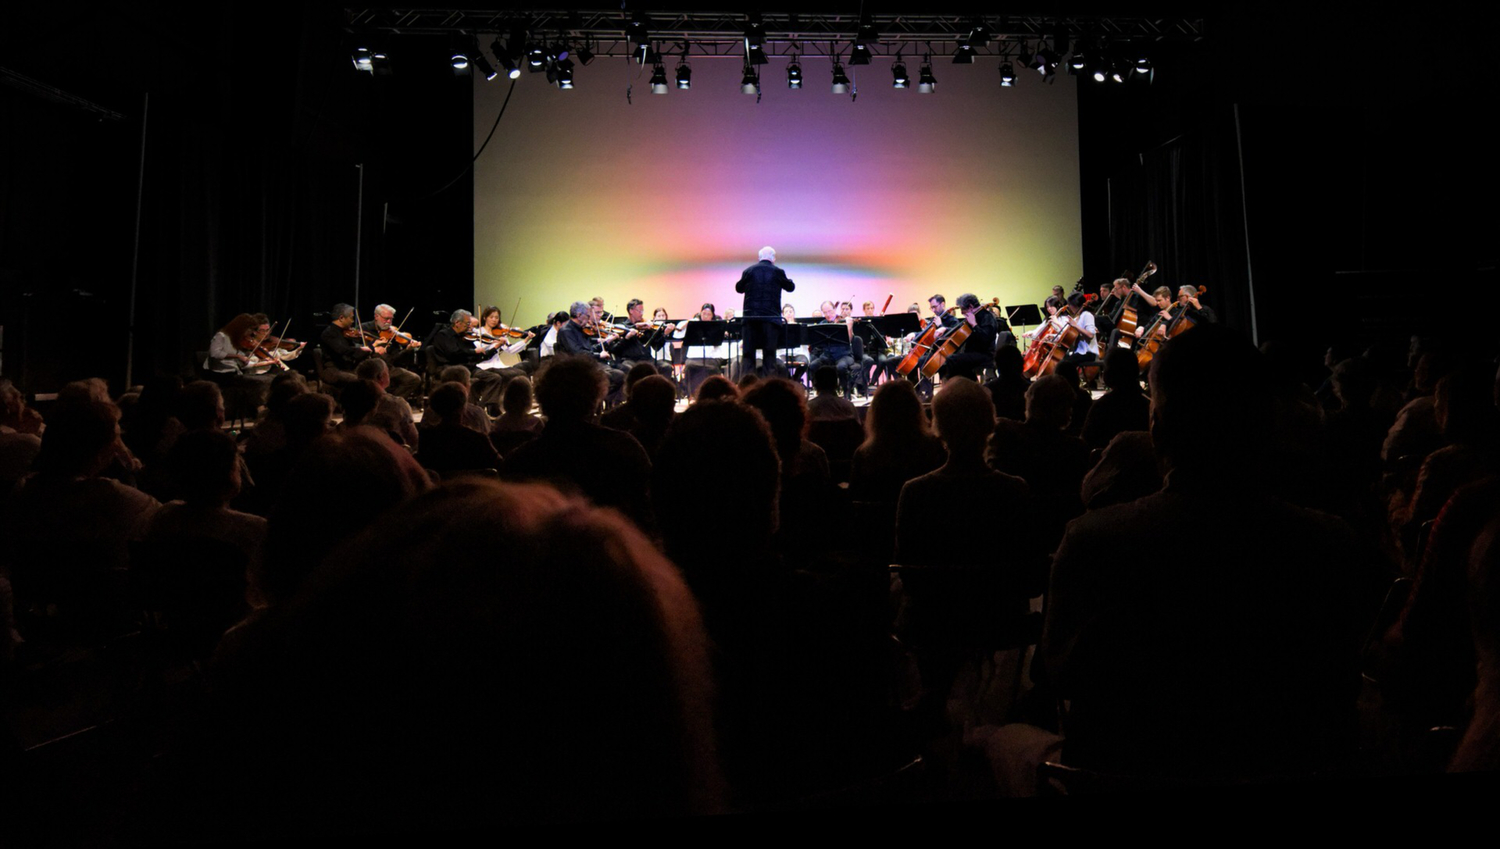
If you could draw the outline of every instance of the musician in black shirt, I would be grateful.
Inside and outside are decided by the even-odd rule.
[[[464,338],[470,331],[472,313],[461,308],[451,315],[449,325],[438,329],[427,344],[428,355],[437,366],[463,365],[471,372],[471,380],[480,405],[497,404],[504,381],[503,376],[492,371],[477,368],[478,363],[489,358],[500,343],[478,344],[473,340]]]
[[[959,296],[957,303],[964,315],[963,321],[967,322],[972,328],[969,336],[956,353],[949,355],[940,373],[944,378],[963,377],[977,380],[979,375],[993,360],[999,329],[999,321],[991,311],[981,308],[979,298],[970,292]]]
[[[359,382],[354,372],[360,362],[372,356],[377,356],[386,353],[385,345],[368,345],[354,328],[355,314],[353,306],[342,303],[335,305],[331,313],[332,321],[321,334],[322,368],[319,377],[323,382],[340,388]]]
[[[607,364],[609,358],[598,338],[598,331],[595,322],[595,305],[587,302],[574,302],[569,308],[569,321],[562,326],[558,333],[554,353],[559,356],[571,355],[592,359],[605,372],[609,385],[606,401],[611,402],[619,400],[625,376],[624,372]],[[591,336],[584,331],[586,326],[593,327],[595,335]]]

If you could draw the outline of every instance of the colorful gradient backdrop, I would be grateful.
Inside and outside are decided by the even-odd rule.
[[[888,58],[851,71],[859,98],[830,94],[828,59],[804,58],[805,89],[791,92],[785,85],[785,58],[762,67],[763,99],[739,93],[740,64],[732,59],[694,61],[692,90],[651,95],[650,68],[602,58],[576,70],[577,89],[561,92],[538,74],[523,73],[493,140],[475,165],[474,194],[476,300],[501,306],[507,322],[530,325],[572,302],[602,295],[617,314],[631,297],[668,309],[673,318],[691,315],[704,301],[739,308],[733,285],[763,245],[771,245],[798,289],[784,299],[809,316],[823,299],[883,302],[893,292],[892,312],[941,291],[951,302],[964,291],[1008,304],[1040,302],[1055,283],[1070,288],[1082,272],[1075,79],[1063,74],[1050,86],[1025,69],[1015,88],[1000,88],[997,59],[964,67],[936,61],[937,91],[893,90]],[[504,76],[488,83],[475,77],[475,150],[482,143],[511,84]],[[920,61],[907,59],[914,78]]]

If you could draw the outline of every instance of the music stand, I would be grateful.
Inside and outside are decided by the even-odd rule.
[[[686,322],[686,329],[683,340],[684,351],[690,347],[715,347],[724,343],[727,335],[728,322],[721,320],[701,321],[700,319]]]
[[[1021,305],[1004,307],[1004,311],[1007,316],[1007,322],[1014,327],[1017,323],[1023,328],[1023,332],[1017,338],[1027,338],[1024,329],[1029,325],[1040,325],[1043,321],[1040,309],[1034,302]]]
[[[894,338],[903,337],[908,334],[917,332],[921,326],[921,317],[914,313],[904,312],[880,316],[868,319],[883,336]]]

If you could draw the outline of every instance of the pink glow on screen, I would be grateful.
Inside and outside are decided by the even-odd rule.
[[[638,65],[603,58],[577,70],[577,89],[564,92],[546,84],[541,75],[523,74],[494,138],[474,168],[476,299],[508,307],[521,298],[520,322],[532,323],[573,301],[602,295],[613,312],[635,297],[682,317],[706,301],[739,308],[732,286],[763,244],[777,248],[777,261],[799,285],[785,300],[808,316],[822,299],[873,300],[878,307],[893,292],[892,312],[941,291],[951,300],[964,291],[1008,303],[1040,302],[1054,283],[1069,287],[1081,272],[1075,81],[1062,75],[1052,87],[1030,78],[1001,90],[994,64],[937,65],[938,91],[930,96],[891,88],[888,61],[857,69],[858,102],[829,93],[827,60],[804,58],[805,89],[786,90],[783,59],[762,68],[762,102],[738,92],[740,68],[733,60],[694,61],[693,89],[652,96]],[[482,142],[511,83],[475,79],[475,146]]]

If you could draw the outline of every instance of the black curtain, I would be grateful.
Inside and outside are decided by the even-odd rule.
[[[1234,114],[1229,108],[1165,144],[1144,153],[1108,179],[1110,267],[1136,275],[1150,259],[1161,269],[1145,286],[1149,290],[1164,284],[1175,290],[1182,285],[1204,286],[1208,290],[1200,299],[1218,314],[1219,320],[1250,334],[1252,327],[1250,271]]]

